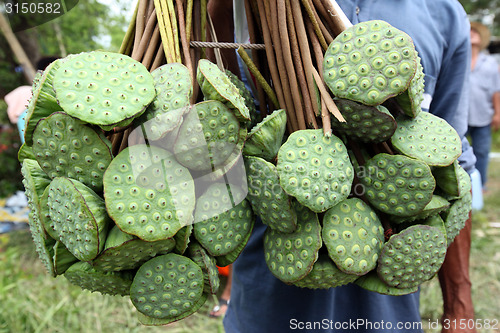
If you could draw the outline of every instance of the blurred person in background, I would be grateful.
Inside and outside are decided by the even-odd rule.
[[[470,137],[474,153],[477,159],[476,166],[481,176],[482,186],[484,192],[486,190],[487,174],[492,138],[491,139],[492,130],[497,131],[500,127],[500,74],[497,61],[491,56],[484,52],[490,41],[490,31],[486,26],[477,22],[471,22],[471,29],[470,33],[471,43],[471,52],[470,99],[469,109],[468,134]]]
[[[17,88],[5,95],[4,99],[7,104],[7,111],[9,119],[12,123],[17,125],[19,129],[20,133],[21,141],[24,142],[24,135],[22,134],[24,129],[24,116],[26,113],[28,103],[32,95],[32,85],[24,85]],[[40,58],[37,62],[37,70],[42,71],[51,63],[59,57],[49,56]]]

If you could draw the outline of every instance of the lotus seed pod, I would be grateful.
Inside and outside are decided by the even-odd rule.
[[[398,126],[391,139],[392,145],[400,153],[411,157],[419,159],[431,166],[446,166],[452,164],[462,153],[461,140],[457,132],[445,120],[427,112],[422,112],[413,119],[403,115],[396,118]]]
[[[245,198],[246,193],[234,186],[222,183],[215,183],[210,185],[204,194],[199,197],[196,204],[194,229],[193,232],[196,239],[207,251],[211,256],[220,256],[228,254],[234,250],[245,240],[245,236],[253,231],[254,217],[249,203]]]
[[[50,210],[48,204],[49,190],[49,186],[47,186],[42,194],[39,198],[39,215],[38,213],[39,220],[43,228],[48,236],[55,240],[59,239],[58,233],[54,230],[54,226],[52,221],[50,218]]]
[[[55,242],[53,239],[48,236],[40,220],[40,213],[39,209],[40,205],[40,199],[46,187],[50,184],[50,180],[37,163],[36,160],[25,159],[20,170],[23,176],[22,182],[25,188],[25,193],[27,197],[28,201],[29,212],[28,219],[30,231],[35,245],[35,249],[40,259],[50,275],[55,276],[53,260],[53,246]]]
[[[373,209],[359,198],[351,198],[343,201],[326,212],[323,218],[322,239],[328,251],[329,256],[340,270],[348,274],[363,275],[375,268],[378,259],[384,243],[384,229],[380,220]]]
[[[50,217],[52,221],[53,228],[59,239],[75,257],[82,261],[88,261],[94,259],[104,247],[106,237],[111,221],[107,214],[104,201],[93,191],[82,183],[76,180],[63,177],[58,177],[53,180],[49,186],[48,202]]]
[[[194,182],[188,170],[177,162],[171,153],[158,147],[143,145],[136,145],[125,149],[113,159],[104,175],[104,196],[108,213],[122,231],[136,236],[146,241],[154,241],[171,238],[184,226],[192,222],[195,202]]]
[[[102,181],[103,175],[112,158],[112,154],[109,140],[100,136],[93,128],[86,126],[83,122],[68,115],[63,112],[57,112],[52,114],[48,117],[40,120],[33,133],[33,152],[39,164],[51,179],[58,177],[67,177],[78,180],[97,192],[102,192]]]
[[[405,92],[395,97],[397,102],[400,106],[405,115],[411,117],[415,117],[422,111],[421,106],[424,99],[424,81],[425,75],[423,72],[423,68],[421,64],[421,59],[417,55],[417,69],[416,73],[412,79],[408,88]]]
[[[365,142],[379,143],[390,139],[397,127],[395,119],[384,106],[367,106],[353,101],[342,99],[337,99],[336,104],[346,121],[342,122],[338,121],[335,117],[332,117],[332,128],[336,131],[358,141]]]
[[[318,259],[314,264],[310,273],[300,280],[293,284],[301,288],[318,289],[325,289],[334,288],[354,282],[360,276],[345,273],[338,269],[328,255],[324,254],[320,254]]]
[[[282,233],[271,228],[267,228],[264,234],[264,252],[266,264],[271,272],[275,277],[288,284],[292,284],[304,278],[312,269],[314,264],[318,258],[318,252],[322,245],[321,236],[321,228],[317,214],[296,202],[294,204],[298,218],[297,229],[291,233]]]
[[[437,186],[446,193],[452,196],[459,196],[459,181],[458,177],[459,163],[456,159],[453,163],[448,166],[442,167],[435,167],[432,171],[435,178]]]
[[[144,65],[123,54],[100,51],[92,51],[79,54],[64,62],[54,76],[54,88],[57,99],[63,110],[70,115],[89,123],[99,126],[105,130],[109,130],[117,126],[125,126],[131,123],[134,118],[140,116],[156,95],[153,79],[151,75]]]
[[[220,180],[222,178],[234,173],[238,174],[244,171],[244,164],[242,152],[243,147],[245,143],[245,139],[247,135],[247,131],[245,127],[240,127],[238,136],[239,138],[238,143],[234,147],[231,153],[227,159],[210,171],[212,172],[204,171],[200,172],[192,171],[193,177],[198,181],[205,181],[212,182]]]
[[[225,73],[229,79],[234,85],[238,89],[239,93],[243,98],[246,105],[249,111],[251,122],[248,123],[248,127],[249,129],[255,126],[260,120],[259,113],[256,108],[255,104],[255,100],[251,92],[247,88],[244,82],[240,80],[237,76],[230,71],[226,69]]]
[[[192,233],[193,229],[193,225],[189,224],[182,228],[174,235],[175,245],[174,252],[181,255],[186,251],[188,246],[190,242],[190,237]]]
[[[322,128],[315,130],[300,130],[292,133],[281,147],[278,154],[277,168],[281,185],[285,192],[294,197],[303,205],[315,212],[323,212],[334,206],[349,196],[354,175],[353,167],[350,161],[346,147],[340,139],[333,135],[329,137],[324,136]]]
[[[390,222],[397,224],[404,223],[408,223],[420,220],[424,220],[432,216],[434,216],[449,208],[450,204],[448,200],[438,195],[434,194],[430,202],[425,206],[423,210],[416,214],[408,217],[390,216]]]
[[[39,80],[35,82],[33,88],[32,86],[33,94],[28,105],[28,109],[25,120],[24,136],[26,145],[31,146],[33,142],[32,137],[33,132],[39,120],[50,115],[54,112],[61,111],[62,109],[58,103],[53,88],[54,80],[54,76],[63,61],[62,59],[58,59],[47,66]]]
[[[192,170],[201,171],[212,170],[227,160],[237,145],[239,140],[239,133],[240,127],[238,121],[232,112],[223,104],[217,101],[206,101],[197,104],[192,108],[181,125],[174,147],[174,153],[178,162]]]
[[[126,296],[130,294],[130,288],[132,283],[133,275],[129,272],[104,272],[93,269],[89,263],[80,261],[75,263],[65,271],[64,276],[67,278],[69,282],[83,289],[93,292],[99,292],[106,295],[115,295]]]
[[[115,271],[132,270],[139,267],[148,260],[158,255],[169,253],[175,246],[175,242],[172,238],[168,239],[151,242],[144,241],[132,235],[127,234],[122,231],[115,225],[109,233],[106,241],[104,249],[91,263],[95,269],[103,271]]]
[[[438,272],[444,260],[446,253],[446,238],[438,228],[424,225],[414,225],[392,236],[386,243],[379,258],[377,272],[381,280],[391,287],[402,288],[402,289],[413,288],[430,279]]]
[[[130,288],[130,299],[139,312],[153,318],[175,320],[191,310],[202,296],[204,287],[203,273],[201,268],[189,258],[175,254],[169,252],[169,254],[158,256],[146,262],[138,270]]]
[[[401,288],[391,287],[381,280],[375,270],[365,275],[358,278],[355,282],[355,284],[367,290],[375,292],[381,294],[393,296],[399,296],[413,293],[418,291],[418,286],[413,287],[409,288]]]
[[[323,72],[325,82],[336,97],[348,99],[367,105],[379,105],[389,98],[400,94],[408,88],[417,70],[417,54],[412,40],[407,34],[380,20],[373,20],[359,23],[345,30],[336,37],[326,51],[323,63]]]
[[[66,248],[62,242],[56,241],[53,247],[53,251],[54,253],[53,257],[54,265],[54,271],[55,275],[61,275],[65,273],[68,268],[78,261],[78,259],[72,255],[72,253]]]
[[[251,236],[251,232],[245,235],[242,241],[238,244],[234,250],[225,255],[215,257],[217,265],[217,266],[221,267],[225,267],[235,262],[236,260],[240,255],[243,251]]]
[[[171,63],[160,66],[151,73],[156,91],[156,96],[153,101],[148,107],[144,114],[134,120],[134,126],[144,125],[149,140],[157,140],[163,137],[172,130],[174,126],[179,125],[183,115],[189,106],[192,93],[192,86],[191,77],[186,66],[179,63]]]
[[[265,117],[262,121],[252,128],[248,136],[243,149],[243,154],[247,156],[255,156],[260,157],[268,161],[272,161],[275,159],[283,140],[283,138],[286,128],[286,113],[284,109],[274,110],[270,115]]]
[[[458,182],[458,187],[454,193],[447,192],[443,190],[443,193],[441,193],[446,199],[451,201],[454,200],[459,199],[466,195],[472,191],[472,184],[470,175],[458,163],[458,167],[456,169],[456,180],[449,179],[449,182]],[[433,172],[437,172],[440,169],[436,167]],[[443,185],[443,188],[447,188],[447,191],[451,189]],[[451,166],[445,167],[450,168]]]
[[[204,292],[211,294],[216,294],[219,288],[220,284],[219,274],[215,258],[209,255],[206,251],[200,244],[195,242],[189,245],[189,256],[202,270],[204,278]]]
[[[138,125],[133,129],[129,136],[128,141],[129,146],[137,144],[138,142],[143,143],[149,142],[148,143],[170,151],[173,151],[172,147],[181,125],[183,121],[183,116],[189,111],[189,107],[181,109],[176,109],[166,113],[159,114],[150,120],[141,123],[137,121]]]
[[[33,150],[31,146],[27,146],[27,144],[25,143],[23,143],[18,152],[18,161],[22,164],[24,160],[25,159],[29,159],[36,160],[34,153],[33,155]]]
[[[439,215],[434,215],[424,220],[421,220],[421,224],[430,226],[438,228],[443,235],[444,235],[447,242],[447,245],[449,245],[447,232],[446,228],[445,223],[441,216],[438,214]]]
[[[449,209],[443,212],[442,216],[445,222],[445,227],[447,232],[448,242],[448,246],[452,243],[455,238],[465,226],[467,220],[469,219],[472,208],[472,196],[471,192],[467,192],[462,198],[453,201]]]
[[[244,122],[250,121],[250,113],[245,103],[245,101],[234,84],[230,80],[225,73],[218,68],[215,64],[205,59],[201,59],[198,63],[197,72],[197,80],[206,100],[217,100],[227,105],[232,110],[239,121]]]
[[[297,216],[291,204],[291,199],[280,186],[278,173],[274,165],[259,157],[249,156],[245,158],[245,164],[247,177],[248,193],[247,197],[251,204],[253,211],[261,218],[263,223],[276,230],[285,233],[294,231],[297,226]]]
[[[435,181],[432,175],[430,167],[422,161],[411,158],[401,155],[392,155],[381,153],[366,161],[364,168],[364,172],[359,174],[360,181],[364,187],[366,199],[377,209],[387,214],[405,217],[412,216],[422,211],[431,200],[435,187]]]
[[[142,325],[149,326],[157,326],[166,325],[173,322],[180,320],[187,317],[201,309],[206,302],[208,298],[208,293],[203,293],[202,295],[195,303],[190,309],[190,310],[177,317],[171,318],[167,318],[163,319],[155,318],[145,315],[141,312],[137,312],[137,317],[139,321]]]

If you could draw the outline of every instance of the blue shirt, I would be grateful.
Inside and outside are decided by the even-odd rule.
[[[421,332],[418,293],[401,296],[389,296],[367,291],[353,284],[326,290],[312,290],[286,285],[271,274],[265,263],[262,238],[266,227],[258,219],[251,237],[243,252],[233,265],[233,279],[231,301],[223,323],[227,333],[273,333],[302,331],[319,332]],[[360,0],[356,1],[336,0],[352,23],[375,19],[382,19],[407,33],[413,38],[424,68],[426,89],[429,111],[447,120],[463,138],[467,128],[467,94],[461,94],[469,88],[463,84],[468,80],[470,51],[469,34],[470,28],[466,14],[457,0]],[[462,159],[473,168],[475,159],[465,142]]]
[[[493,98],[493,94],[500,91],[500,74],[497,61],[491,56],[484,53],[480,53],[475,66],[470,75],[470,105],[468,122],[469,126],[480,127],[486,126],[490,124],[494,115]]]

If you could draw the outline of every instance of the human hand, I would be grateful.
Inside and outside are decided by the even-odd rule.
[[[492,120],[492,124],[491,125],[493,130],[496,131],[500,129],[500,114],[498,115],[495,114],[495,115]]]

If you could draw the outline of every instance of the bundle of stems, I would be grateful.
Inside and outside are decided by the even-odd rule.
[[[240,47],[237,52],[256,80],[256,98],[259,102],[261,117],[274,110],[282,108],[287,112],[287,128],[289,133],[299,130],[311,128],[323,128],[325,135],[331,135],[331,115],[344,122],[322,78],[323,55],[334,37],[351,25],[334,0],[244,0],[251,45],[264,45],[265,49],[252,48],[252,58]],[[142,63],[151,71],[166,63],[178,62],[187,66],[193,80],[193,92],[192,103],[196,102],[199,93],[195,76],[198,59],[207,57],[205,47],[234,47],[219,43],[203,44],[212,31],[207,10],[207,0],[138,0],[134,14],[119,51]],[[132,128],[116,128],[109,136],[112,142],[113,153],[118,153],[126,147]],[[201,46],[192,47],[202,41]]]

